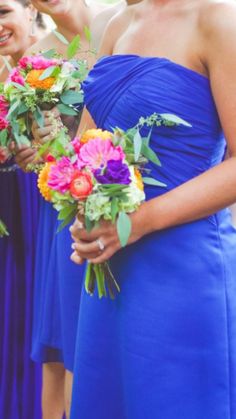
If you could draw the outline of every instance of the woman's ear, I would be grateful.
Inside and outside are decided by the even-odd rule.
[[[34,37],[36,35],[36,31],[37,21],[36,23],[38,11],[36,10],[34,6],[30,5],[29,6],[30,14],[30,18],[32,22],[31,27],[30,36]]]

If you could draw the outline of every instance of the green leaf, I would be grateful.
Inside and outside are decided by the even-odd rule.
[[[143,155],[150,161],[155,164],[159,166],[161,166],[161,163],[155,152],[148,146],[144,143],[142,143],[142,150],[141,150]]]
[[[111,210],[112,222],[114,223],[115,221],[119,210],[118,205],[118,199],[115,197],[112,198],[111,206]]]
[[[73,205],[70,205],[65,207],[60,211],[58,216],[58,220],[63,220],[69,217],[70,216],[72,216],[73,219],[77,212],[77,204]]]
[[[22,102],[17,109],[17,116],[21,115],[26,112],[28,111],[28,107]]]
[[[15,86],[18,90],[25,92],[26,88],[25,90],[25,86],[23,86],[20,84],[16,82],[11,81],[11,85]]]
[[[90,43],[92,39],[92,37],[90,29],[86,26],[84,28],[84,32],[86,40]]]
[[[8,60],[5,56],[1,56],[2,61],[3,60],[6,67],[9,72],[11,72],[12,68],[13,68]]]
[[[57,105],[57,107],[61,114],[66,115],[73,116],[77,116],[78,114],[78,112],[76,111],[71,107],[64,104],[61,104]]]
[[[4,147],[7,146],[8,140],[8,130],[6,129],[2,130],[0,132],[0,145]]]
[[[121,246],[124,247],[127,245],[128,240],[131,233],[132,225],[130,218],[125,212],[120,212],[118,217],[117,224],[117,229],[118,235],[120,242]]]
[[[82,103],[84,99],[83,96],[82,92],[78,92],[70,90],[69,90],[65,92],[60,96],[61,101],[66,105],[78,104]]]
[[[40,128],[43,128],[44,126],[44,116],[42,112],[38,106],[37,107],[35,111],[34,111],[33,115],[38,124]]]
[[[153,178],[147,177],[143,177],[142,179],[145,184],[154,186],[163,187],[167,187],[167,185]]]
[[[67,39],[60,33],[55,30],[52,31],[57,38],[65,45],[69,45],[69,43]]]
[[[181,118],[173,114],[164,113],[159,115],[165,120],[169,122],[171,122],[178,125],[183,125],[187,127],[191,127],[193,126]]]
[[[87,217],[85,215],[85,227],[88,232],[89,232],[93,229],[94,225],[92,221]]]
[[[142,139],[139,131],[137,129],[137,132],[135,133],[133,141],[134,141],[134,156],[136,163],[139,159],[142,147]]]
[[[56,50],[55,49],[51,49],[42,53],[42,56],[49,59],[53,58],[56,54]]]
[[[40,75],[39,80],[44,80],[48,78],[48,77],[55,76],[60,72],[60,68],[58,66],[52,65],[54,66],[51,66],[44,70],[44,72]]]
[[[59,226],[57,230],[57,234],[58,233],[66,226],[72,222],[72,221],[75,217],[77,212],[77,208],[73,213],[69,214]]]
[[[8,112],[7,118],[9,119],[16,111],[19,106],[20,106],[20,101],[18,100],[14,100],[16,101],[12,101],[12,103]]]
[[[78,35],[77,34],[69,45],[67,51],[67,56],[69,60],[73,58],[77,53],[79,50],[81,42],[81,38],[79,34]]]

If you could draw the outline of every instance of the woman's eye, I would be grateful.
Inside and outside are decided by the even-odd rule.
[[[11,10],[6,9],[0,9],[0,15],[5,15],[11,12],[9,11]]]

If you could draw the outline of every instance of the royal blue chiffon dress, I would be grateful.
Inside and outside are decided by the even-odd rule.
[[[232,226],[229,210],[225,209],[202,219],[153,233],[117,253],[111,260],[111,268],[122,290],[116,300],[92,298],[83,292],[78,329],[71,419],[196,419],[236,419],[236,231]],[[163,58],[128,55],[116,55],[102,58],[90,73],[85,86],[85,99],[87,107],[98,127],[106,129],[117,126],[126,129],[135,125],[141,116],[148,116],[154,112],[174,113],[188,121],[193,127],[161,127],[153,130],[150,144],[161,160],[163,167],[149,166],[153,177],[167,184],[166,190],[150,186],[145,188],[147,199],[152,199],[199,175],[222,161],[225,150],[225,142],[208,79],[194,71]]]
[[[33,330],[32,351],[31,355],[33,360],[40,363],[55,362],[62,362],[67,370],[73,371],[75,346],[80,302],[81,289],[84,267],[77,266],[71,262],[70,258],[72,242],[68,226],[58,233],[59,222],[57,220],[58,213],[53,209],[52,205],[42,200],[40,210],[39,229],[36,256],[35,289],[34,300],[34,319]]]
[[[35,246],[37,233],[39,196],[37,188],[35,175],[25,174],[11,162],[0,167],[0,218],[7,224],[10,236],[5,238],[0,238],[0,373],[0,417],[6,419],[41,418],[41,368],[35,365],[30,359],[30,353],[33,311],[33,290],[34,280]]]

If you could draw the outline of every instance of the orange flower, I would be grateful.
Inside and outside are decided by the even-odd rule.
[[[141,173],[140,172],[136,167],[134,170],[135,177],[136,183],[136,184],[139,190],[140,189],[142,191],[144,190],[144,186]]]
[[[51,166],[55,164],[50,162],[51,163],[46,163],[40,172],[38,178],[38,187],[40,191],[41,194],[46,201],[51,202],[52,197],[51,193],[51,189],[49,187],[47,183],[50,172]]]
[[[33,88],[35,88],[47,90],[51,88],[54,85],[55,81],[55,77],[49,77],[43,80],[41,80],[39,79],[45,70],[31,70],[28,74],[26,80],[29,85]]]
[[[91,194],[93,187],[92,181],[90,176],[89,175],[89,174],[78,171],[74,174],[70,187],[70,192],[74,199],[79,199],[83,200],[84,199],[89,195]]]
[[[84,144],[93,139],[99,138],[103,140],[107,140],[112,138],[112,133],[108,131],[99,129],[90,129],[86,131],[85,131],[84,135],[83,133],[80,139],[80,142]]]

